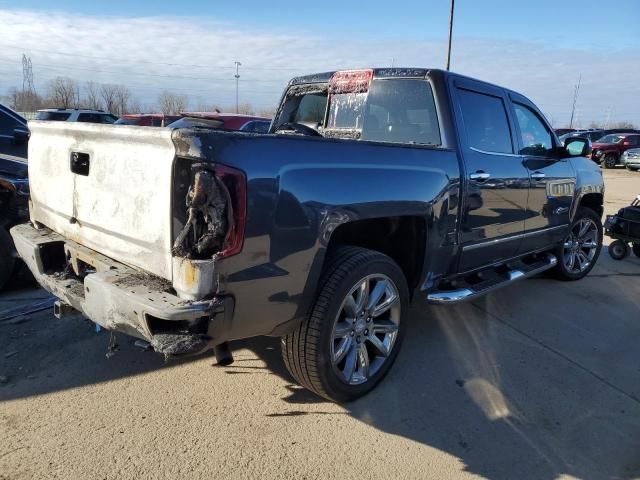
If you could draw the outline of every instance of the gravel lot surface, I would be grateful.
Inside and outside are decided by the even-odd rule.
[[[465,305],[444,309],[413,303],[408,334],[398,361],[385,381],[369,396],[345,406],[325,402],[293,384],[281,362],[278,339],[260,338],[234,344],[236,362],[231,367],[218,367],[211,355],[165,364],[161,357],[135,346],[134,339],[119,335],[120,352],[111,359],[105,358],[109,333],[96,331],[87,320],[56,320],[49,310],[0,322],[0,479],[58,478],[62,479],[231,478],[454,478],[485,477],[498,479],[631,478],[640,476],[640,261],[634,256],[615,263],[604,250],[592,275],[580,282],[563,283],[541,277],[522,282]],[[606,213],[614,213],[640,193],[640,174],[619,170],[606,171]],[[32,287],[17,286],[0,294],[0,311],[36,301],[45,293]]]

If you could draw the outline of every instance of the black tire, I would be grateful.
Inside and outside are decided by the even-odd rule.
[[[302,386],[331,401],[342,402],[353,400],[369,392],[380,382],[395,361],[401,346],[408,318],[409,292],[406,279],[400,267],[389,257],[378,252],[356,247],[339,247],[329,259],[319,285],[319,293],[310,315],[294,332],[283,337],[281,343],[284,362],[292,377]],[[334,323],[341,311],[342,304],[354,287],[368,275],[383,275],[392,281],[397,290],[400,304],[400,318],[398,331],[391,350],[378,371],[362,383],[357,385],[349,384],[333,365],[331,354]]]
[[[611,169],[616,167],[617,161],[618,160],[616,155],[611,153],[607,154],[606,154],[602,161],[602,166],[603,164],[604,168]]]
[[[7,231],[4,228],[0,227],[0,290],[4,287],[10,278],[13,272],[15,264],[14,251],[14,245],[11,237]]]
[[[557,248],[555,253],[558,260],[557,266],[551,272],[555,278],[564,281],[573,281],[582,279],[592,270],[598,259],[602,248],[603,232],[603,228],[600,215],[590,208],[584,207],[579,207],[571,224],[571,230],[583,219],[587,218],[593,221],[597,227],[596,240],[597,244],[595,253],[588,266],[585,270],[578,272],[573,272],[568,269],[564,261],[564,249],[562,244]]]
[[[628,256],[630,251],[627,243],[621,240],[615,240],[608,246],[608,251],[611,258],[615,260],[622,260]]]
[[[635,256],[640,258],[640,243],[636,243],[632,245],[632,250]]]

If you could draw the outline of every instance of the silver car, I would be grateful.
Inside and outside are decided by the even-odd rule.
[[[627,169],[635,171],[640,170],[640,148],[636,148],[634,149],[630,149],[624,152],[621,158],[621,162]]]

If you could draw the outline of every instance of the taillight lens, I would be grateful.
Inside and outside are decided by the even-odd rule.
[[[244,235],[246,220],[247,196],[247,184],[245,174],[241,171],[234,168],[222,165],[216,165],[214,168],[215,176],[225,185],[228,196],[227,201],[228,209],[227,213],[228,217],[228,230],[226,236],[223,250],[218,253],[218,257],[222,258],[231,256],[239,253],[242,249],[244,241]]]

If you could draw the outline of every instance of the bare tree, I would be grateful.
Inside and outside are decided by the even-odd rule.
[[[100,97],[100,84],[93,81],[87,81],[85,84],[85,95],[84,99],[82,103],[86,108],[91,109],[97,110],[102,108],[102,101]]]
[[[163,91],[158,98],[158,102],[160,110],[163,114],[168,115],[173,115],[178,114],[186,109],[188,104],[188,97],[185,95],[181,95],[173,93],[169,91]]]
[[[118,103],[118,92],[119,86],[114,84],[102,84],[100,88],[100,96],[101,96],[104,108],[106,111],[115,113]]]
[[[220,112],[223,110],[222,109],[219,104],[212,103],[208,103],[200,98],[199,98],[195,108],[195,111],[204,112]]]
[[[253,115],[255,114],[255,110],[253,106],[251,104],[247,103],[243,103],[238,106],[238,112],[239,114],[248,115]],[[229,111],[233,111],[230,108]]]
[[[23,91],[13,86],[9,91],[7,97],[7,102],[12,109],[21,112],[33,112],[43,107],[45,102],[43,98],[34,91]]]
[[[128,105],[131,97],[131,93],[129,89],[124,85],[118,85],[115,93],[116,107],[115,111],[111,112],[117,115],[121,115],[129,112]]]
[[[48,101],[53,107],[64,108],[78,108],[80,102],[79,87],[77,81],[67,77],[56,77],[48,82]]]

